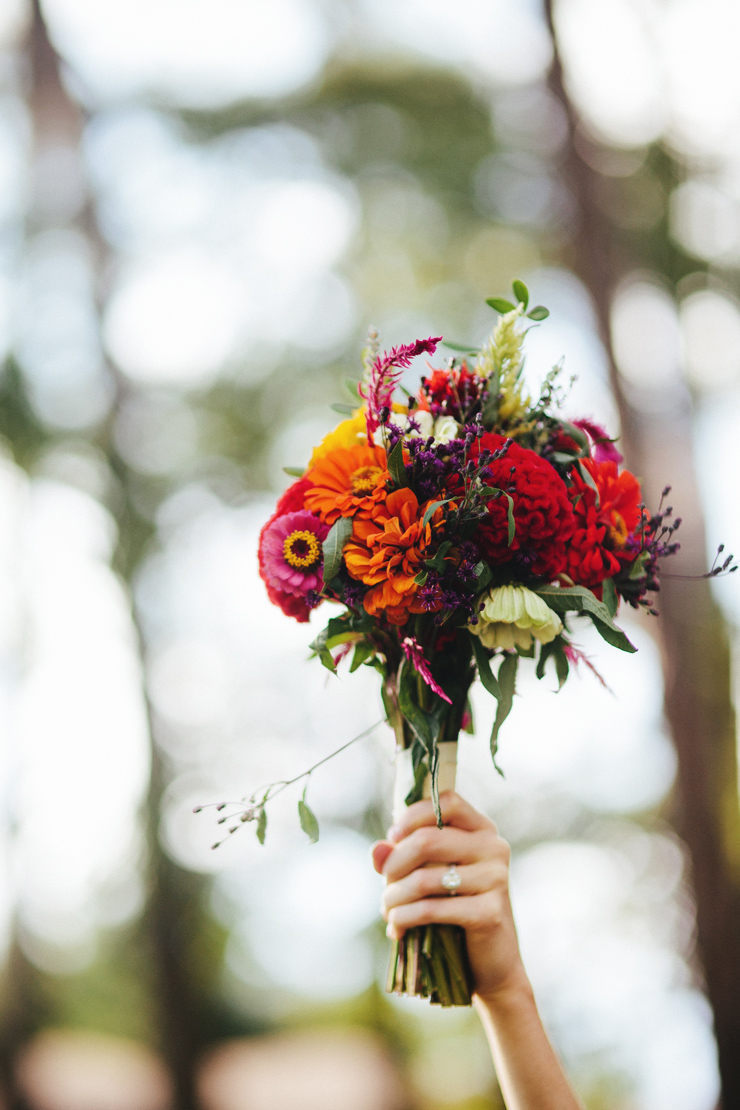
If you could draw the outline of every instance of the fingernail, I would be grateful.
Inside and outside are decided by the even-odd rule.
[[[395,935],[393,927],[391,924],[387,924],[386,929],[386,934],[387,938],[392,940],[395,939]]]
[[[387,837],[390,840],[395,842],[400,839],[401,830],[401,826],[393,824],[388,830]]]

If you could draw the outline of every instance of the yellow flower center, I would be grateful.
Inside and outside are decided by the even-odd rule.
[[[297,530],[286,537],[283,546],[283,554],[286,561],[292,567],[304,569],[312,568],[319,562],[321,555],[321,548],[317,537],[313,532],[306,530]]]
[[[377,466],[366,466],[360,468],[353,473],[351,477],[351,490],[353,494],[361,496],[372,492],[378,484],[378,480],[382,472],[381,468]]]
[[[608,535],[615,549],[621,549],[625,544],[629,533],[623,517],[618,512],[612,512],[611,525],[607,526]]]

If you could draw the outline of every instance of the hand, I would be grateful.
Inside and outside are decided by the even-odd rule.
[[[445,828],[438,830],[432,801],[420,801],[407,808],[400,821],[389,830],[387,840],[377,842],[372,849],[373,866],[388,880],[381,906],[389,937],[399,939],[408,928],[434,923],[457,924],[466,930],[468,952],[477,995],[486,1002],[511,988],[529,988],[519,951],[508,891],[509,845],[498,835],[496,826],[455,793],[447,792],[439,797]],[[455,897],[451,897],[441,884],[442,877],[450,864],[456,863],[462,882]]]

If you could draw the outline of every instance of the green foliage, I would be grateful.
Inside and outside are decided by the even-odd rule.
[[[316,816],[308,805],[305,800],[305,790],[304,795],[298,802],[298,810],[300,825],[303,832],[308,836],[311,843],[316,843],[319,839],[319,826]]]
[[[324,585],[328,585],[338,573],[341,567],[343,550],[352,533],[352,519],[347,517],[339,517],[330,530],[323,542],[323,557],[324,561],[323,574]]]
[[[572,611],[586,614],[591,618],[597,630],[604,640],[621,650],[632,653],[637,650],[622,630],[615,625],[608,607],[597,599],[590,589],[583,586],[565,587],[547,585],[540,587],[536,591],[552,609],[562,615]]]
[[[387,458],[387,465],[388,471],[394,484],[397,489],[408,487],[409,483],[406,473],[403,457],[403,441],[399,438]]]
[[[512,710],[519,656],[515,653],[506,653],[502,660],[497,677],[500,693],[497,705],[497,709],[490,740],[490,746],[492,758],[497,771],[502,774],[496,760],[500,728]]]

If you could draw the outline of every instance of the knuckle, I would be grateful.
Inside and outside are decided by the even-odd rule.
[[[432,849],[435,844],[438,834],[437,826],[426,826],[420,829],[414,834],[415,838],[415,848],[417,853],[426,854]]]

